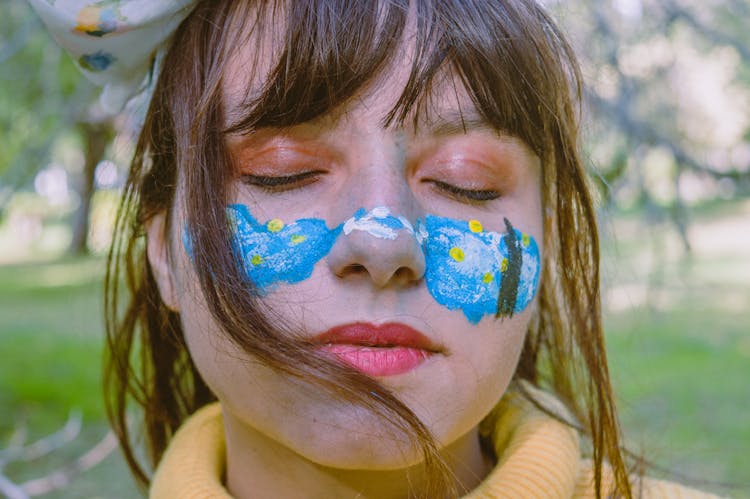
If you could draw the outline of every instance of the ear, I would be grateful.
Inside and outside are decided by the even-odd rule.
[[[174,311],[179,311],[178,301],[169,263],[168,252],[168,240],[166,232],[166,212],[160,212],[151,218],[146,222],[147,252],[147,258],[158,287],[162,300],[168,308]]]

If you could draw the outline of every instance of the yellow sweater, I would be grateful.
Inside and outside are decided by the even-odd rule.
[[[539,410],[519,394],[510,391],[481,425],[480,432],[492,440],[499,462],[481,484],[464,498],[474,499],[499,498],[594,498],[593,463],[580,459],[579,436],[575,431]],[[218,403],[203,408],[190,417],[175,435],[163,457],[153,478],[150,493],[151,499],[204,499],[232,498],[222,484],[225,466],[225,442],[220,407]],[[643,498],[692,499],[716,497],[671,483],[647,478],[638,480],[634,492],[642,491]],[[605,468],[602,479],[603,498],[608,496],[614,481],[610,471]],[[545,401],[557,402],[547,395]]]

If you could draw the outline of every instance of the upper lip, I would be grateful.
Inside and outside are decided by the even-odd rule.
[[[366,322],[354,322],[333,327],[314,337],[313,342],[321,344],[346,344],[376,347],[402,347],[415,348],[432,352],[438,352],[443,349],[431,342],[429,338],[415,329],[402,323],[390,322],[377,325]]]

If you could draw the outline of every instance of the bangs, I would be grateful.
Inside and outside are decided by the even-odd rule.
[[[414,127],[428,119],[437,90],[466,93],[483,120],[498,131],[520,138],[540,157],[550,146],[550,132],[568,110],[560,108],[570,104],[570,91],[579,92],[575,58],[553,23],[533,0],[500,2],[363,0],[316,0],[309,2],[275,2],[255,9],[236,1],[229,17],[240,23],[239,31],[248,35],[237,37],[226,53],[235,58],[244,45],[259,46],[251,55],[249,79],[260,83],[246,82],[247,94],[231,111],[225,133],[248,133],[264,127],[286,127],[308,122],[339,109],[370,86],[378,77],[387,76],[394,65],[409,64],[408,77],[394,106],[383,118],[383,126],[402,126],[409,119]],[[407,52],[411,60],[399,60]]]

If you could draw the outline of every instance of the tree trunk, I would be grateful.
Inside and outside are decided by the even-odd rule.
[[[73,217],[72,226],[72,240],[68,252],[74,255],[84,255],[88,253],[88,238],[90,214],[92,198],[95,191],[95,169],[104,157],[107,147],[113,135],[113,128],[110,121],[96,122],[87,122],[83,121],[78,123],[78,128],[82,136],[84,149],[84,167],[79,192],[80,203]]]

